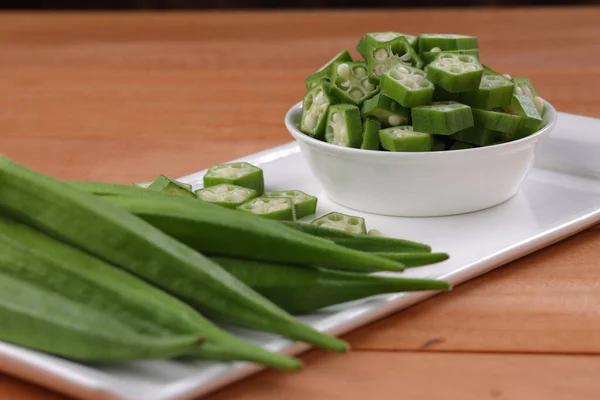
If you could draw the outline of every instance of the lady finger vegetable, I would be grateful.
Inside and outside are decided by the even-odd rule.
[[[357,106],[347,104],[338,104],[330,107],[326,125],[325,140],[329,143],[340,146],[346,147],[359,148],[362,142],[362,132],[360,112]]]
[[[512,79],[514,86],[514,94],[519,95],[523,95],[531,98],[536,106],[537,111],[541,114],[544,108],[544,103],[538,95],[529,78],[521,77],[516,77]]]
[[[374,96],[379,90],[376,82],[369,78],[367,71],[367,65],[363,62],[340,62],[332,64],[331,77],[329,92],[342,102],[359,106],[367,99]]]
[[[318,201],[317,197],[312,196],[305,193],[299,190],[285,190],[287,191],[267,192],[265,193],[265,197],[270,197],[289,198],[292,202],[294,207],[295,213],[296,218],[299,219],[304,217],[315,213]]]
[[[380,87],[383,94],[395,100],[401,105],[405,107],[413,107],[431,103],[434,91],[434,84],[426,78],[425,72],[419,69],[404,65],[397,65],[386,72],[381,76]]]
[[[236,208],[242,204],[251,200],[257,197],[256,190],[245,188],[240,186],[229,184],[218,184],[220,185],[212,186],[195,191],[196,196],[201,200],[205,201],[228,208]]]
[[[264,178],[262,169],[246,162],[240,162],[236,163],[215,165],[209,168],[207,172],[203,177],[204,187],[209,187],[224,183],[237,185],[251,189],[256,191],[257,195],[260,196],[264,193]]]
[[[327,86],[324,84],[319,84],[308,92],[305,96],[303,102],[303,107],[302,116],[300,124],[300,130],[307,135],[321,139],[323,139],[325,131],[328,110],[332,100],[327,92]]]
[[[424,63],[428,64],[435,60],[441,53],[443,51],[439,48],[434,48],[428,52],[424,52],[419,54]],[[475,56],[479,60],[479,49],[466,49],[464,50],[445,50],[444,53],[457,54],[465,54]]]
[[[347,50],[344,50],[339,53],[323,66],[316,72],[312,74],[306,79],[305,84],[308,91],[320,84],[329,83],[329,78],[331,73],[331,69],[333,65],[337,62],[352,62],[353,60],[350,54]]]
[[[344,352],[347,348],[345,343],[315,330],[301,323],[256,293],[205,257],[128,212],[105,201],[113,197],[108,196],[101,199],[18,165],[4,157],[0,157],[0,209],[34,227],[133,273],[182,299],[206,313],[236,324],[280,334],[293,339],[303,340],[318,346]],[[237,212],[195,200],[172,196],[172,201],[180,200],[185,204],[187,214],[191,204],[228,213]],[[157,200],[148,196],[153,205]],[[218,237],[214,233],[210,232],[209,236]],[[241,223],[237,214],[236,223]]]
[[[420,279],[392,278],[314,268],[306,268],[289,265],[275,264],[248,261],[229,258],[213,258],[213,260],[239,279],[270,300],[290,313],[297,314],[307,313],[321,308],[381,294],[402,292],[432,290],[445,290],[450,289],[450,283],[443,281]]]
[[[447,53],[442,52],[438,57],[425,67],[428,79],[436,85],[451,93],[456,93],[478,90],[483,73],[483,68],[476,57],[471,55]]]
[[[400,36],[385,42],[372,42],[367,44],[366,49],[366,54],[365,58],[368,68],[369,76],[375,79],[379,79],[388,69],[397,65],[408,65],[417,68],[422,68],[424,64],[420,58],[405,37]]]
[[[422,34],[418,36],[419,49],[419,53],[427,52],[433,49],[438,48],[443,51],[448,50],[477,49],[478,47],[478,42],[477,37],[452,34]]]
[[[361,149],[370,150],[379,150],[380,145],[379,134],[379,130],[381,129],[381,125],[378,121],[368,117],[363,122],[363,140],[361,145]]]
[[[488,110],[500,107],[508,106],[511,102],[514,86],[513,82],[502,75],[489,70],[485,68],[478,88],[474,90],[465,92],[459,94],[460,101],[465,104],[469,105],[474,108]]]
[[[415,36],[397,32],[387,31],[389,32],[378,32],[368,33],[363,36],[359,41],[356,47],[357,52],[364,58],[367,59],[367,48],[376,46],[381,43],[388,42],[399,37],[404,37],[415,51],[417,50],[417,37]]]
[[[381,93],[364,102],[362,107],[361,114],[364,117],[371,117],[375,118],[385,127],[409,124],[409,110],[391,98]]]
[[[282,369],[298,369],[302,364],[297,360],[264,350],[240,339],[218,328],[184,303],[128,273],[46,235],[17,221],[0,215],[0,274],[8,274],[32,285],[38,286],[67,299],[107,313],[127,325],[141,335],[170,338],[185,335],[194,335],[204,338],[203,342],[190,347],[184,352],[204,359],[223,360],[241,360],[252,361]],[[109,333],[103,326],[93,328]]]
[[[472,109],[473,118],[475,126],[482,127],[491,130],[508,133],[514,133],[518,130],[523,118],[519,116],[497,111],[474,109]]]
[[[432,135],[426,133],[415,131],[412,126],[399,126],[385,129],[379,131],[379,136],[382,148],[394,152],[426,152],[432,150],[433,142]]]
[[[453,134],[450,137],[458,142],[462,142],[467,143],[472,145],[483,146],[487,146],[497,142],[501,137],[501,132],[495,131],[485,128],[481,126],[474,126],[467,128]]]
[[[455,102],[448,101],[446,102],[435,102],[430,105],[416,107],[411,110],[412,118],[412,122],[414,130],[421,132],[442,135],[449,135],[474,125],[472,112],[469,106]]]
[[[165,192],[184,196],[191,197],[196,197],[192,191],[192,185],[179,182],[172,180],[164,175],[161,175],[153,181],[148,187],[149,190],[153,190],[161,192]]]
[[[311,224],[322,227],[346,231],[358,234],[366,234],[366,227],[364,218],[344,214],[336,212],[332,212],[312,221]]]
[[[412,267],[416,267],[438,263],[447,260],[450,256],[446,253],[407,253],[385,252],[375,252],[376,255],[386,258],[401,262],[408,268]]]
[[[236,208],[239,210],[252,213],[268,219],[281,220],[287,220],[292,221],[296,220],[295,208],[291,199],[286,197],[267,197],[263,196],[249,201]]]
[[[537,131],[542,126],[542,119],[533,100],[529,97],[524,95],[513,95],[511,105],[504,108],[506,112],[522,117],[521,118],[521,122],[515,133],[506,135],[507,140],[514,140],[528,136]]]

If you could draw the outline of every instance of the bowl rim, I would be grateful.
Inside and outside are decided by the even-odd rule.
[[[284,121],[286,126],[290,133],[296,140],[300,140],[305,142],[309,145],[333,154],[358,157],[361,156],[376,156],[381,159],[416,158],[433,158],[452,157],[468,155],[484,155],[488,154],[509,152],[519,150],[538,141],[541,137],[549,133],[555,127],[557,120],[557,111],[551,104],[544,99],[541,100],[544,102],[544,114],[548,113],[548,122],[536,132],[526,137],[509,142],[476,148],[447,151],[411,152],[392,152],[376,150],[368,150],[356,148],[352,148],[334,145],[309,136],[300,131],[296,126],[293,116],[301,111],[303,102],[301,101],[293,105],[286,113]]]

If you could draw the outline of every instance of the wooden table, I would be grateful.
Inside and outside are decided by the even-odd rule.
[[[28,166],[60,178],[102,180],[125,183],[151,178],[161,172],[175,177],[291,140],[282,123],[284,112],[304,94],[303,78],[341,49],[352,48],[364,32],[383,30],[414,32],[454,32],[478,35],[484,62],[504,72],[532,77],[539,93],[562,111],[600,118],[600,8],[557,8],[553,9],[513,9],[350,12],[268,12],[145,14],[3,14],[0,18],[0,148],[3,153]],[[355,351],[343,356],[316,351],[306,354],[306,369],[301,374],[266,372],[207,397],[212,400],[397,399],[600,399],[600,229],[594,228],[504,267],[421,304],[346,336]],[[57,400],[65,397],[0,374],[0,400]]]

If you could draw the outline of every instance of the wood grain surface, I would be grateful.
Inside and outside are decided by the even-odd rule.
[[[562,111],[600,118],[600,7],[392,11],[145,13],[3,13],[0,17],[0,151],[17,161],[58,178],[101,180],[126,183],[151,178],[160,173],[177,176],[292,140],[281,122],[287,109],[304,95],[303,79],[342,48],[353,49],[359,37],[367,31],[450,32],[478,35],[483,62],[502,72],[531,77],[540,94]],[[207,397],[212,400],[329,399],[505,399],[600,399],[600,261],[600,229],[594,228],[531,255],[402,312],[347,335],[355,351],[343,356],[314,351],[305,356],[307,367],[303,373],[266,372]],[[0,400],[58,400],[66,397],[0,374]]]

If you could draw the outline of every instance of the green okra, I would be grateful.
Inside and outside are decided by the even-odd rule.
[[[455,133],[450,136],[451,138],[456,140],[456,141],[470,144],[480,146],[486,146],[490,145],[494,143],[501,138],[501,132],[496,131],[488,129],[484,127],[476,125],[462,130]]]
[[[264,197],[273,197],[288,198],[292,201],[294,208],[296,219],[299,219],[304,217],[315,213],[316,211],[318,201],[317,197],[309,195],[306,193],[299,190],[286,190],[282,191],[266,192]]]
[[[543,121],[541,116],[534,102],[530,97],[523,95],[513,95],[511,105],[504,108],[505,112],[521,117],[521,121],[515,133],[504,135],[505,140],[516,140],[531,135],[539,130]]]
[[[423,279],[393,278],[314,268],[308,268],[283,264],[275,264],[227,258],[212,258],[222,267],[262,295],[285,310],[293,314],[303,314],[326,307],[381,294],[433,290],[447,290],[451,288],[450,284],[445,281]]]
[[[433,142],[432,135],[414,130],[413,126],[404,125],[385,129],[379,131],[379,136],[382,147],[388,151],[399,152],[426,152],[432,150]]]
[[[344,214],[336,212],[332,212],[312,221],[311,224],[322,227],[346,231],[358,234],[366,234],[366,227],[364,218]]]
[[[23,222],[132,273],[184,300],[208,315],[239,325],[283,335],[291,339],[302,340],[317,346],[338,351],[347,351],[347,345],[336,338],[323,334],[300,322],[256,293],[198,252],[124,209],[107,201],[119,198],[114,196],[95,197],[74,187],[23,167],[4,157],[0,157],[0,210]],[[192,214],[192,209],[209,209],[211,214],[227,213],[230,223],[242,224],[242,215],[249,215],[189,198],[177,196],[164,196],[164,202],[182,204],[186,214]],[[156,210],[159,197],[126,198],[126,200],[148,200],[151,209]],[[224,240],[212,231],[207,232],[208,236],[231,245],[231,240]],[[373,256],[373,260],[389,261],[391,265],[395,265],[392,261]],[[129,189],[148,190],[133,187]],[[192,233],[199,237],[198,232]]]
[[[307,135],[323,140],[325,131],[327,119],[327,115],[329,108],[333,101],[328,92],[328,87],[324,84],[319,84],[309,91],[304,97],[303,102],[302,115],[300,125],[300,130]]]
[[[391,98],[381,93],[380,93],[375,96],[365,101],[362,106],[361,113],[362,117],[369,117],[376,118],[384,127],[388,127],[400,125],[405,125],[409,123],[409,110]]]
[[[460,101],[465,104],[469,105],[474,108],[488,110],[508,106],[511,102],[514,86],[513,82],[509,79],[488,69],[485,69],[480,82],[479,87],[475,90],[464,92],[459,94]]]
[[[238,210],[251,213],[266,218],[276,220],[287,220],[292,221],[296,220],[295,208],[291,199],[287,197],[272,197],[260,196],[262,197],[255,198],[237,207]]]
[[[379,79],[386,71],[395,66],[400,65],[407,65],[417,68],[421,68],[425,65],[405,37],[400,36],[385,42],[375,42],[367,44],[365,60],[367,64],[369,76],[374,79]]]
[[[438,86],[435,86],[435,89],[433,95],[433,102],[446,101],[454,101],[458,102],[460,98],[460,93],[451,93]]]
[[[443,51],[439,48],[433,48],[431,51],[425,52],[419,54],[424,63],[428,64],[435,60],[441,53]],[[445,50],[444,53],[457,54],[465,54],[475,56],[479,60],[479,49],[464,49],[462,50]]]
[[[490,130],[508,133],[514,133],[518,130],[523,118],[519,116],[498,111],[474,109],[472,109],[474,124],[476,125]]]
[[[456,50],[477,49],[478,47],[478,41],[477,37],[452,34],[422,34],[418,36],[419,53],[429,52],[436,48],[438,48],[443,51],[451,50],[452,51]]]
[[[145,181],[135,182],[134,184],[135,186],[143,188],[148,188],[153,182],[153,180],[147,180],[149,181]]]
[[[446,150],[452,145],[453,141],[450,136],[444,135],[432,135],[433,140],[432,145],[432,151],[442,151]]]
[[[380,145],[379,136],[379,131],[382,127],[379,121],[368,117],[363,120],[363,141],[361,145],[361,149],[368,150],[379,150]]]
[[[333,64],[331,71],[329,92],[343,103],[347,103],[359,106],[366,100],[378,93],[379,89],[377,82],[370,78],[367,71],[367,64],[364,62],[337,62]]]
[[[329,83],[329,79],[331,72],[332,65],[337,62],[352,62],[353,60],[351,55],[347,50],[343,50],[334,57],[324,65],[317,71],[309,76],[305,81],[306,89],[310,91],[312,89],[318,85],[325,83]]]
[[[358,107],[350,104],[337,104],[329,108],[325,131],[325,140],[329,143],[340,146],[346,147],[359,148],[362,143],[362,131],[360,111]]]
[[[514,94],[521,96],[521,95],[529,97],[532,99],[539,114],[541,115],[544,108],[544,104],[534,87],[530,79],[523,77],[516,77],[512,79],[514,86]]]
[[[176,181],[169,178],[161,174],[148,186],[148,189],[161,192],[165,192],[180,195],[190,197],[196,197],[192,191],[192,185]]]
[[[421,132],[440,135],[450,135],[474,125],[472,112],[469,106],[457,102],[449,101],[443,102],[435,102],[429,105],[425,105],[412,108],[411,113],[414,130]]]
[[[204,339],[200,344],[188,348],[185,353],[205,359],[218,360],[239,360],[252,361],[282,369],[300,369],[300,361],[271,352],[246,342],[222,330],[204,318],[188,305],[132,275],[78,249],[63,243],[29,226],[0,214],[0,274],[10,275],[33,286],[42,287],[68,300],[101,310],[127,325],[140,335],[166,338],[179,335],[195,335]],[[61,338],[51,338],[48,346],[52,347]],[[109,336],[105,326],[94,327]],[[23,331],[22,340],[32,340]],[[103,354],[104,348],[94,350]],[[26,346],[31,343],[20,342]]]
[[[390,41],[399,37],[404,37],[411,46],[416,52],[417,48],[417,36],[396,32],[378,32],[368,33],[363,36],[359,41],[356,47],[357,52],[366,60],[368,54],[366,50],[370,47],[373,47],[381,43],[385,43]]]
[[[452,145],[448,150],[459,150],[470,149],[475,147],[475,145],[468,143],[460,141],[455,141]]]
[[[464,54],[455,54],[442,52],[438,57],[425,67],[427,78],[436,85],[451,93],[458,93],[476,90],[479,88],[483,73],[483,68],[475,56]]]
[[[404,107],[413,107],[431,103],[435,88],[433,83],[426,78],[425,72],[419,69],[404,65],[398,65],[384,73],[381,77],[380,85],[381,93],[391,98]]]
[[[438,263],[449,259],[449,255],[446,253],[408,253],[386,252],[373,252],[378,256],[394,260],[403,263],[407,268],[418,267]]]
[[[218,185],[212,186],[195,191],[196,196],[201,200],[209,202],[223,207],[232,208],[236,208],[244,203],[249,201],[257,197],[257,194],[255,190],[246,188],[245,187],[229,184],[220,184]]]
[[[246,162],[240,162],[236,163],[224,164],[215,165],[209,168],[203,178],[204,187],[209,187],[225,183],[245,187],[256,191],[257,196],[261,196],[264,192],[264,178],[262,169]]]

